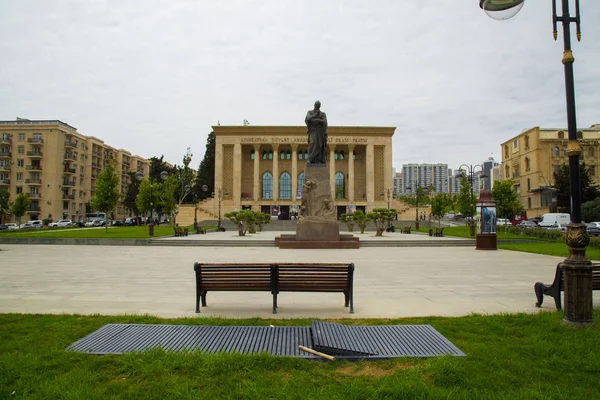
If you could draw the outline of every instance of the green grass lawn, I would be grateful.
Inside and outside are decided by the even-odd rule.
[[[108,230],[104,227],[88,228],[66,228],[62,229],[50,228],[45,228],[40,230],[4,231],[0,232],[0,237],[13,237],[17,238],[21,237],[30,238],[101,238],[109,239],[111,238],[118,239],[144,239],[149,237],[147,226],[128,226],[124,227],[108,227]],[[173,226],[169,225],[154,226],[154,237],[174,235]],[[193,233],[193,226],[183,227],[186,228]]]
[[[229,325],[309,325],[309,320],[239,320],[200,318],[170,320],[144,316],[93,316],[0,314],[0,399],[195,399],[199,398],[284,399],[442,398],[447,399],[600,399],[600,358],[597,354],[600,347],[600,331],[596,329],[575,329],[561,324],[562,312],[542,312],[534,315],[474,315],[458,318],[442,318],[436,317],[395,320],[351,320],[335,321],[350,324],[430,324],[463,351],[468,357],[408,358],[379,361],[356,362],[342,361],[329,362],[257,355],[239,355],[233,354],[203,355],[197,352],[169,353],[158,351],[121,355],[96,356],[63,351],[66,346],[108,323],[196,324]],[[600,311],[595,311],[595,320],[600,321]]]

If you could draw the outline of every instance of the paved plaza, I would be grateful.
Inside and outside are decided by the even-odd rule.
[[[459,316],[473,313],[536,312],[533,285],[538,280],[552,282],[556,265],[562,258],[508,251],[478,251],[471,247],[372,247],[353,250],[282,250],[272,247],[79,246],[53,245],[16,245],[2,244],[0,254],[0,312],[108,314],[150,314],[163,317],[218,316],[238,318],[260,317],[267,318],[391,318],[415,316]],[[321,262],[354,262],[356,266],[355,281],[355,314],[351,315],[343,305],[343,294],[299,293],[283,293],[279,295],[279,315],[271,314],[271,294],[266,292],[208,292],[208,307],[200,314],[194,314],[195,284],[193,265],[195,260],[230,262],[258,261],[286,262],[310,261]],[[546,297],[543,310],[554,310],[553,300]],[[233,239],[235,235],[228,233],[216,234]],[[596,298],[594,307],[600,307],[600,302]],[[196,235],[207,238],[212,235]]]

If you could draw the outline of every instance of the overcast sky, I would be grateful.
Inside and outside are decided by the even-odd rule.
[[[502,23],[489,18],[478,8],[478,0],[380,0],[373,2],[351,0],[169,1],[148,0],[138,1],[0,0],[0,120],[28,119],[59,119],[76,127],[83,134],[99,137],[108,144],[147,157],[164,155],[167,161],[180,164],[187,147],[192,147],[194,169],[199,166],[211,125],[241,125],[245,118],[253,125],[304,125],[305,112],[319,99],[331,125],[358,126],[395,126],[393,164],[399,170],[405,163],[447,163],[450,168],[481,162],[491,156],[501,161],[500,143],[531,127],[566,127],[562,42],[552,40],[551,1],[528,0],[518,16]],[[600,119],[600,0],[581,0],[583,42],[573,40],[578,126],[588,128]]]

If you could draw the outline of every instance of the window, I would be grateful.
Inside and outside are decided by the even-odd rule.
[[[595,177],[596,173],[596,169],[595,166],[591,165],[593,166],[589,166],[588,170],[589,174],[590,175],[594,177]]]
[[[286,153],[286,158],[287,160],[291,160],[291,152],[288,150]]]
[[[303,152],[298,152],[298,160],[302,160],[303,158]]]
[[[356,152],[353,152],[353,160],[356,160]]]
[[[298,194],[300,195],[301,198],[303,183],[304,185],[304,181],[305,175],[304,177],[304,172],[301,172],[298,176],[298,190],[297,197],[299,197]]]
[[[23,187],[21,186],[17,186],[16,189],[16,194],[20,194],[23,193]]]
[[[595,153],[594,149],[595,148],[591,147],[588,150],[588,156],[589,156],[593,157]]]
[[[291,199],[291,177],[289,173],[285,172],[280,176],[279,198],[282,199]]]
[[[532,207],[532,202],[531,198],[528,198],[528,208],[531,209]]]
[[[558,138],[560,139],[564,139],[564,131],[559,131],[558,134]]]
[[[263,175],[262,180],[262,198],[265,199],[272,199],[272,177],[271,173],[267,172],[266,171]]]
[[[559,155],[559,148],[556,146],[555,146],[552,151],[552,156],[554,157],[558,157]]]
[[[531,191],[531,182],[529,177],[527,180],[527,190],[530,191]]]
[[[25,134],[21,133],[18,136],[18,140],[21,141],[25,140]]]
[[[24,160],[22,159],[18,159],[17,162],[17,166],[19,167],[23,167],[24,165]]]
[[[42,140],[42,134],[38,133],[34,133],[33,135],[33,139],[34,141],[38,141],[38,142]]]
[[[553,174],[557,174],[556,175],[560,173],[560,166],[556,165],[554,165],[553,168]]]
[[[525,149],[529,149],[529,136],[525,136],[524,139],[525,145]]]
[[[273,151],[269,151],[268,154],[268,159],[271,160],[273,159]]]
[[[577,131],[577,139],[581,139],[583,138],[583,134],[582,131]]]
[[[80,175],[83,176],[84,174],[84,167],[82,166],[80,166]]]
[[[18,181],[22,181],[23,179],[23,174],[22,172],[18,172],[16,175],[16,180]]]
[[[253,149],[250,153],[250,160],[254,160],[255,158],[255,152]]]
[[[334,159],[337,160],[338,160],[338,152],[335,152],[334,155]]]
[[[518,147],[518,140],[514,140],[513,143],[513,149],[517,149]]]
[[[335,176],[335,198],[338,199],[344,199],[345,191],[345,181],[344,176],[341,172],[337,172]]]
[[[567,156],[567,147],[564,147],[563,150],[563,156]]]
[[[80,162],[83,163],[84,161],[85,156],[82,154],[80,156]]]
[[[25,146],[21,145],[19,146],[18,147],[18,153],[20,154],[24,154],[24,147]]]
[[[505,145],[504,149],[505,157],[508,158],[509,156],[509,150],[508,145]]]
[[[265,160],[267,159],[267,152],[265,151],[263,151],[262,155],[262,159]]]
[[[505,169],[505,177],[507,180],[510,176],[509,172],[510,172],[509,166],[506,166]]]
[[[63,201],[63,209],[64,209],[68,210],[68,206],[69,202],[67,201]]]
[[[530,169],[530,160],[527,156],[525,159],[525,167],[526,171],[529,171]]]
[[[282,151],[280,153],[280,160],[284,160],[285,158],[285,153],[286,152]]]
[[[308,158],[308,154],[306,150],[304,153],[304,159],[307,160]]]

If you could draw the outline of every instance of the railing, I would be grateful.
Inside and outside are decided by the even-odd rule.
[[[75,154],[71,153],[65,153],[64,158],[70,160],[77,161],[77,158]]]
[[[72,195],[64,194],[63,193],[62,199],[65,200],[75,200],[75,195],[71,194]]]
[[[40,152],[33,151],[29,151],[26,153],[28,157],[42,157],[44,153]]]
[[[41,171],[42,169],[42,167],[38,165],[28,165],[27,167],[26,165],[26,170],[31,171]]]
[[[0,171],[10,171],[11,169],[12,168],[8,165],[0,165]]]
[[[74,181],[63,180],[63,186],[75,186],[76,184],[76,182]]]
[[[65,147],[72,147],[76,148],[78,144],[78,142],[76,141],[66,140],[65,143]]]
[[[27,211],[30,212],[40,212],[41,210],[39,206],[30,206]]]
[[[29,143],[34,143],[34,144],[36,143],[41,144],[43,143],[43,139],[41,138],[28,138],[27,141]]]
[[[6,144],[10,144],[12,143],[12,139],[10,138],[1,138],[0,141],[0,143]]]
[[[39,184],[37,185],[41,184],[41,179],[26,179],[25,182],[27,184]]]
[[[28,198],[39,199],[41,198],[41,194],[39,193],[27,193],[27,196]]]
[[[63,172],[66,173],[71,174],[75,174],[76,172],[76,170],[74,169],[65,168]]]
[[[10,180],[8,179],[3,179],[1,180],[0,181],[0,185],[8,185],[10,184]]]
[[[9,157],[8,158],[12,157],[12,153],[10,152],[0,152],[0,158],[5,158]]]

